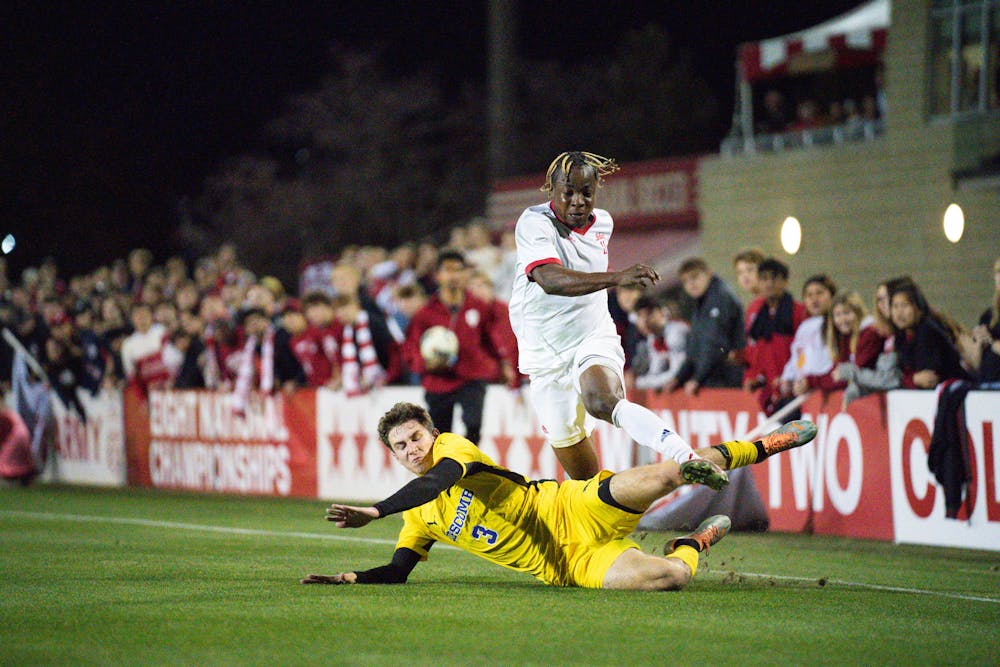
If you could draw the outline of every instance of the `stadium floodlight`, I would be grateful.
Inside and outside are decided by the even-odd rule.
[[[964,232],[965,222],[964,213],[961,207],[957,203],[952,203],[947,208],[944,214],[943,221],[943,227],[946,238],[952,243],[958,243]]]
[[[780,234],[782,247],[788,254],[793,255],[797,253],[801,245],[802,233],[801,226],[799,222],[795,217],[789,216],[783,222]]]

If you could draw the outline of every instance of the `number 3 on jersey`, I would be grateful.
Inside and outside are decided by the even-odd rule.
[[[472,539],[477,539],[484,538],[487,544],[491,545],[495,544],[498,538],[497,532],[486,528],[482,524],[478,524],[473,527],[471,535]]]

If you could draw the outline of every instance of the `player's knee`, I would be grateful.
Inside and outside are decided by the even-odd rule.
[[[609,422],[612,421],[612,413],[614,408],[622,398],[603,388],[595,389],[584,389],[582,396],[584,407],[588,413],[599,419]]]
[[[679,590],[689,583],[691,578],[691,570],[686,564],[677,559],[666,559],[659,559],[661,564],[659,575],[656,580],[656,587],[658,590],[669,591]]]

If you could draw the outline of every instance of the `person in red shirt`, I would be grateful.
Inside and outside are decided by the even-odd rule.
[[[768,415],[773,414],[779,407],[781,373],[790,356],[791,345],[795,331],[808,315],[804,305],[793,298],[786,288],[789,275],[788,266],[775,258],[766,258],[758,267],[758,279],[762,295],[749,304],[746,316],[747,346],[745,352],[746,369],[743,384],[745,391],[756,391],[760,408]]]
[[[291,343],[294,352],[306,373],[308,387],[326,386],[333,389],[339,388],[340,384],[339,347],[338,340],[341,334],[341,325],[336,321],[330,297],[325,292],[315,291],[306,294],[302,300],[302,311],[307,325],[304,330],[294,332]]]
[[[509,383],[512,389],[516,389],[527,380],[527,376],[517,372],[517,341],[510,324],[508,304],[497,297],[494,283],[486,273],[475,269],[469,276],[467,287],[470,293],[488,305],[497,329],[497,335],[506,341],[501,357],[508,360],[513,370],[513,380]]]
[[[455,404],[461,405],[467,440],[479,442],[486,383],[503,379],[510,383],[515,381],[515,363],[511,337],[505,334],[509,329],[509,321],[497,322],[497,310],[467,291],[467,265],[463,255],[456,251],[442,251],[438,257],[436,272],[438,290],[414,316],[409,325],[403,347],[403,356],[409,368],[419,374],[432,420],[444,431],[451,431]],[[428,364],[420,354],[420,340],[426,330],[437,325],[444,326],[455,333],[459,342],[458,358],[450,365],[445,361]]]

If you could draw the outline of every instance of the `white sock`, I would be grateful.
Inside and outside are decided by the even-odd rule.
[[[624,399],[615,406],[612,412],[612,420],[615,425],[624,430],[637,443],[652,449],[680,463],[693,459],[699,458],[685,440],[667,428],[665,422],[647,408]]]

